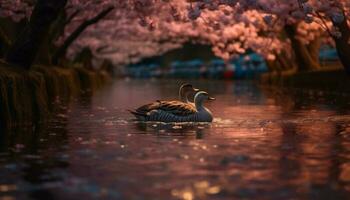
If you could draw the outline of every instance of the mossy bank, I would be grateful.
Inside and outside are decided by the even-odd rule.
[[[65,68],[49,66],[34,66],[29,72],[9,65],[4,62],[0,61],[0,129],[6,129],[21,126],[31,126],[46,121],[50,116],[54,108],[53,104],[57,99],[61,99],[69,101],[71,97],[79,95],[83,91],[94,91],[110,80],[110,76],[105,72],[98,72],[92,71],[79,67],[75,67]]]

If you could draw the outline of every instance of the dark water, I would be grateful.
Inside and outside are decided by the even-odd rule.
[[[176,125],[136,123],[126,109],[131,108],[156,99],[171,99],[176,97],[178,82],[172,81],[116,81],[113,85],[108,86],[91,97],[81,97],[68,106],[61,106],[60,111],[47,126],[24,130],[16,130],[0,136],[0,200],[25,199],[156,199],[265,199],[348,199],[350,195],[350,94],[300,89],[288,89],[259,87],[251,83],[241,83],[206,81],[193,83],[199,88],[209,91],[218,100],[208,105],[216,117],[212,124],[184,124]]]

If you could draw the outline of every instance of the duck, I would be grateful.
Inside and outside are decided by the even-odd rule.
[[[140,121],[153,121],[170,123],[173,122],[213,122],[213,116],[210,110],[204,106],[204,101],[211,101],[216,99],[212,97],[205,91],[200,91],[195,94],[194,101],[195,108],[188,103],[180,102],[169,105],[168,109],[163,109],[163,107],[158,107],[145,111],[141,112],[141,111],[137,109],[134,111],[129,111]]]
[[[173,111],[172,106],[177,105],[183,104],[183,103],[187,104],[195,109],[194,103],[192,103],[189,99],[189,95],[193,93],[195,93],[199,91],[199,89],[193,87],[193,85],[188,83],[183,83],[179,88],[178,95],[178,100],[170,100],[172,101],[166,100],[158,100],[154,102],[144,105],[136,109],[136,112],[142,113],[146,113],[152,110],[157,109],[165,110],[170,112],[172,109]]]

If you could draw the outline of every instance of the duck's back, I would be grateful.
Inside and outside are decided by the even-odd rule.
[[[185,103],[180,101],[157,101],[149,104],[147,104],[136,109],[136,112],[144,114],[146,114],[152,111],[164,111],[164,112],[180,116],[188,116],[188,115],[196,113],[196,110],[194,106],[190,104]]]

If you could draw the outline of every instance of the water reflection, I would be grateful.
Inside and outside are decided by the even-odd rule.
[[[58,118],[52,121],[47,125],[37,126],[34,128],[20,128],[9,131],[3,132],[2,136],[0,152],[0,198],[9,199],[24,199],[28,197],[39,198],[49,198],[54,196],[51,190],[47,187],[50,183],[63,181],[66,175],[64,171],[69,165],[66,159],[61,155],[64,155],[67,147],[68,139],[67,130],[66,128],[67,120],[61,117],[60,113]]]
[[[202,139],[205,133],[208,132],[211,127],[212,123],[167,123],[145,122],[134,122],[135,126],[139,130],[143,133],[156,134],[157,136],[161,136],[178,137],[187,138]]]
[[[348,94],[327,93],[323,91],[314,91],[259,87],[252,83],[237,83],[217,81],[193,81],[196,87],[206,89],[218,99],[207,106],[213,111],[215,118],[212,124],[201,124],[182,123],[172,124],[135,122],[127,110],[149,101],[176,98],[177,87],[182,82],[170,81],[125,81],[121,80],[91,96],[87,95],[72,101],[71,105],[63,105],[49,124],[32,129],[20,129],[1,134],[0,147],[0,198],[33,199],[74,199],[78,198],[91,199],[101,198],[106,199],[235,199],[239,198],[252,199],[345,199],[350,193],[350,131],[349,98]]]

